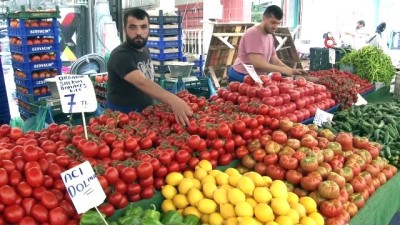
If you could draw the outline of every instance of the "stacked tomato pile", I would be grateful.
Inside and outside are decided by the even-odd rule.
[[[378,155],[382,147],[380,144],[372,142],[365,138],[355,137],[348,133],[340,133],[336,135],[328,130],[319,130],[313,125],[294,124],[287,120],[281,120],[279,129],[273,131],[271,135],[266,134],[249,142],[246,146],[242,146],[237,149],[237,157],[242,158],[242,170],[253,170],[263,175],[269,176],[273,179],[286,180],[289,187],[299,196],[310,196],[316,201],[321,214],[326,217],[326,224],[347,224],[375,191],[395,174],[398,170]]]
[[[330,92],[326,90],[325,86],[312,83],[307,81],[303,77],[296,80],[289,78],[282,78],[281,73],[273,73],[271,77],[264,75],[260,75],[263,85],[260,87],[249,75],[245,76],[243,83],[235,82],[231,82],[228,89],[218,89],[218,96],[223,99],[237,104],[242,112],[255,113],[263,114],[268,110],[267,114],[272,118],[278,118],[287,117],[292,121],[297,122],[301,122],[315,115],[317,109],[326,110],[335,106],[335,102],[332,98]],[[260,107],[262,104],[267,105],[262,108]]]

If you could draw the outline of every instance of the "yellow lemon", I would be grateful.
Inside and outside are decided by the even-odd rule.
[[[207,171],[208,172],[212,170],[212,164],[207,160],[201,160],[197,165],[196,167],[199,167]]]
[[[177,191],[175,187],[171,185],[166,185],[162,187],[162,191],[161,192],[165,199],[172,199],[177,193]]]
[[[209,220],[209,224],[212,225],[222,225],[224,221],[224,219],[221,215],[221,214],[215,212],[211,214],[210,213]]]
[[[292,220],[293,224],[295,224],[299,223],[300,219],[299,213],[294,209],[290,209],[289,213],[286,215]]]
[[[202,180],[204,177],[208,175],[207,171],[205,169],[198,167],[195,170],[194,174],[194,178],[199,179],[197,180]]]
[[[193,179],[191,178],[183,178],[179,184],[178,185],[178,189],[179,193],[183,194],[187,194],[190,189],[194,186],[193,183]]]
[[[228,184],[223,184],[225,185],[221,185],[220,187],[226,190],[228,190],[232,188],[234,188]]]
[[[237,224],[242,225],[258,225],[258,223],[254,218],[250,217],[239,217],[238,220],[239,223]]]
[[[234,168],[229,168],[225,170],[225,173],[229,175],[230,176],[234,174],[240,174],[238,170]]]
[[[245,194],[239,189],[237,188],[233,188],[228,190],[228,200],[231,204],[235,205],[240,202],[244,202],[246,198]]]
[[[193,184],[193,187],[197,189],[201,190],[202,186],[200,181],[198,179],[194,179],[192,180]]]
[[[316,220],[315,222],[312,218],[308,217],[304,217],[300,219],[300,224],[303,225],[317,225]]]
[[[213,198],[217,204],[224,204],[228,203],[228,191],[226,189],[222,188],[218,188],[218,189],[214,191]]]
[[[291,219],[292,218],[290,218],[286,216],[279,216],[275,219],[275,223],[276,222],[280,225],[293,225],[293,223]]]
[[[282,198],[273,198],[271,201],[271,207],[273,211],[276,215],[282,216],[287,215],[287,214],[290,210],[290,206],[286,199]]]
[[[228,203],[229,204],[224,204],[220,206],[220,212],[223,218],[226,219],[234,217],[236,218],[237,216],[236,217],[235,207],[232,205]]]
[[[208,182],[204,184],[203,185],[202,189],[204,194],[207,198],[213,198],[214,193],[217,188],[216,184],[215,184],[211,182]]]
[[[173,172],[169,173],[166,177],[166,183],[172,186],[177,186],[182,179],[184,178],[182,174],[177,172]]]
[[[198,202],[197,207],[200,213],[206,214],[210,214],[214,212],[216,212],[217,206],[217,205],[213,200],[207,199],[203,199]]]
[[[188,193],[187,196],[188,201],[190,205],[195,206],[196,206],[199,201],[204,198],[204,197],[201,191],[195,188],[191,188]]]
[[[208,172],[208,174],[216,178],[219,174],[224,173],[222,171],[218,170],[214,169],[216,170],[212,170]]]
[[[183,211],[183,215],[185,216],[190,215],[194,215],[198,217],[199,219],[201,216],[201,214],[196,207],[192,206],[190,206],[186,208]]]
[[[186,172],[185,170],[183,174],[184,178],[194,178],[194,173],[192,171],[188,170],[186,170]]]
[[[309,215],[308,217],[312,218],[316,223],[318,225],[324,225],[324,219],[321,214],[318,213],[318,212],[314,212],[310,214]]]
[[[228,180],[230,185],[235,186],[233,187],[237,187],[239,180],[242,176],[241,174],[233,174],[229,176],[229,180]]]
[[[176,211],[176,208],[172,200],[171,199],[167,199],[163,201],[161,205],[161,208],[163,212],[166,212],[171,210]]]
[[[202,186],[203,185],[208,182],[212,183],[217,184],[216,181],[215,177],[214,177],[210,175],[206,175],[201,181]]]
[[[247,202],[243,201],[236,204],[235,208],[235,212],[238,217],[252,217],[254,216],[253,207]]]
[[[251,197],[247,198],[244,200],[248,203],[254,208],[257,204],[256,200],[253,198],[249,198]]]
[[[231,217],[233,218],[228,218],[225,223],[225,225],[238,225],[238,221],[236,217]]]
[[[292,192],[288,192],[288,197],[287,199],[289,203],[294,203],[299,201],[299,197],[294,193]]]
[[[273,221],[275,218],[273,211],[269,205],[265,203],[259,203],[261,204],[257,204],[254,208],[255,217],[261,222],[265,223],[271,221]]]
[[[181,194],[177,194],[172,200],[176,208],[181,209],[182,209],[188,206],[189,204],[189,203],[185,195]]]
[[[272,183],[272,179],[271,178],[267,176],[263,176],[264,183],[264,187],[265,186],[269,188],[270,188],[270,187]]]
[[[288,195],[287,187],[283,181],[279,180],[276,180],[272,182],[270,188],[271,193],[274,198],[283,198],[287,199]]]
[[[298,203],[290,203],[290,207],[295,210],[296,210],[300,217],[301,219],[301,217],[305,217],[306,215],[306,210],[304,206],[302,204]]]
[[[178,209],[177,212],[181,215],[183,215],[183,209]]]
[[[209,221],[209,215],[207,214],[203,214],[200,219],[203,225],[208,223]]]
[[[255,184],[254,183],[251,179],[251,178],[244,176],[242,176],[239,180],[239,182],[237,186],[240,190],[242,190],[245,194],[252,195],[255,188]]]
[[[302,197],[299,199],[299,203],[303,205],[305,207],[307,214],[309,214],[313,212],[316,212],[317,210],[317,206],[316,202],[310,197],[306,196],[304,197]]]
[[[216,181],[218,185],[222,185],[229,184],[229,175],[225,173],[222,173],[218,175],[217,174]]]
[[[256,172],[249,172],[243,175],[246,176],[250,177],[253,181],[256,187],[263,187],[265,184],[263,177],[258,173]]]
[[[272,196],[268,189],[269,188],[263,187],[256,187],[254,190],[253,195],[254,199],[258,202],[256,203],[269,203],[269,202],[272,198]]]
[[[274,221],[270,221],[265,224],[266,225],[280,225]]]

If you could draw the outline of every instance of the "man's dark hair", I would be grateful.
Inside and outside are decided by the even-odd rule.
[[[149,20],[149,16],[147,12],[145,10],[138,8],[132,8],[124,14],[124,27],[126,27],[127,23],[128,17],[134,17],[140,20],[144,20],[146,17],[148,21]]]
[[[364,28],[365,26],[365,21],[363,20],[361,20],[357,22],[359,24],[363,26]]]
[[[265,9],[265,10],[263,14],[263,16],[268,17],[272,17],[272,16],[279,20],[281,20],[283,17],[283,13],[282,9],[279,6],[273,5],[269,6]]]

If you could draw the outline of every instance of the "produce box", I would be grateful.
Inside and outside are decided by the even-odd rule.
[[[310,70],[313,71],[323,70],[328,69],[332,69],[332,64],[329,63],[329,49],[327,48],[310,48]],[[336,64],[333,65],[333,67],[338,68],[338,63],[340,60],[349,50],[347,50],[339,48],[335,48],[336,55],[335,60]]]

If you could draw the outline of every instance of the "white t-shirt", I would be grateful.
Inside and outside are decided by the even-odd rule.
[[[358,29],[357,28],[356,33],[354,39],[354,47],[355,49],[359,49],[365,46],[369,36],[367,29],[364,27],[362,27]]]

